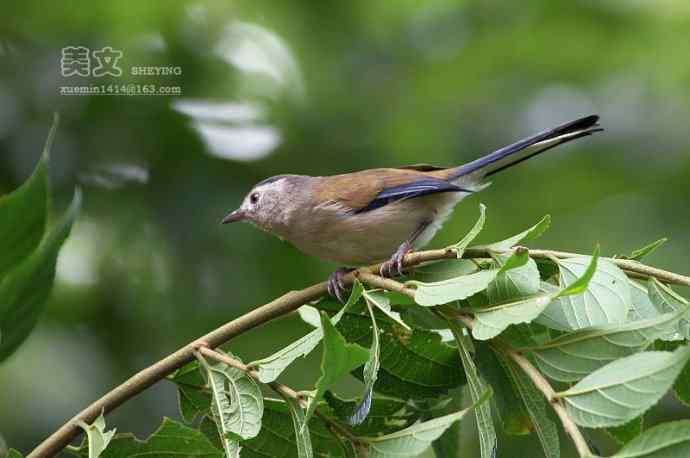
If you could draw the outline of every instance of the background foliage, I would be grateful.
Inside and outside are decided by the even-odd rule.
[[[327,174],[368,167],[420,162],[447,164],[465,161],[529,133],[589,112],[599,112],[608,131],[496,178],[496,184],[456,212],[434,244],[441,247],[460,238],[475,219],[477,199],[490,205],[492,215],[479,241],[489,242],[527,227],[547,212],[556,222],[538,245],[587,252],[599,241],[605,253],[624,253],[664,235],[672,240],[650,258],[656,265],[686,273],[689,238],[685,197],[690,171],[687,136],[690,65],[686,36],[690,13],[686,2],[608,2],[398,2],[395,7],[367,2],[154,2],[126,4],[110,1],[55,6],[29,1],[4,5],[5,20],[0,26],[0,193],[10,192],[29,176],[38,158],[54,109],[63,112],[63,125],[56,140],[51,165],[57,219],[70,202],[75,182],[84,186],[83,210],[59,261],[56,288],[37,331],[0,369],[0,430],[11,447],[27,450],[67,417],[127,375],[205,331],[285,291],[323,279],[334,267],[303,256],[287,245],[248,227],[219,228],[218,220],[239,202],[251,183],[272,174],[288,172]],[[220,131],[225,134],[222,151],[210,133],[208,119],[188,116],[189,105],[168,97],[65,97],[56,88],[74,82],[60,77],[60,48],[76,44],[123,49],[123,65],[179,65],[182,76],[139,78],[144,82],[181,85],[185,99],[227,103]],[[174,386],[162,384],[108,417],[119,430],[148,435],[164,415],[178,419]],[[311,329],[293,316],[235,340],[231,350],[248,361],[263,356]],[[312,383],[319,364],[317,353],[286,371],[285,382],[298,387]],[[666,402],[665,418],[688,416],[676,404]],[[353,380],[340,388],[358,396],[360,388]],[[535,445],[517,439],[512,450]]]

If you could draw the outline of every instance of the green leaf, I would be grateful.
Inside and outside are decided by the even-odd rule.
[[[511,435],[525,435],[531,433],[531,421],[528,414],[506,369],[493,350],[488,344],[476,341],[475,346],[475,361],[479,372],[483,378],[493,389],[492,404],[495,408],[494,413],[499,420],[505,433]]]
[[[6,359],[27,337],[37,322],[52,288],[57,258],[60,248],[68,236],[81,204],[81,192],[77,190],[68,210],[61,220],[50,232],[34,252],[4,278],[0,284],[0,333],[2,337],[0,344],[0,361]]]
[[[400,431],[374,438],[360,438],[369,445],[367,458],[387,458],[414,457],[425,451],[433,441],[440,437],[451,425],[462,418],[470,409],[482,406],[492,393],[488,388],[471,406],[466,409],[411,426]]]
[[[14,449],[10,449],[5,458],[23,458],[23,455],[18,451]]]
[[[389,297],[385,293],[376,291],[366,291],[363,293],[369,305],[373,305],[382,312],[389,318],[408,331],[411,329],[402,319],[399,313],[392,311]]]
[[[355,435],[360,436],[386,434],[402,429],[416,422],[421,417],[421,410],[414,404],[401,399],[392,398],[375,395],[372,399],[371,411],[362,424],[350,426]],[[328,390],[323,397],[328,404],[329,409],[322,408],[322,412],[330,414],[331,409],[333,418],[340,420],[346,420],[358,404],[359,399],[345,400],[341,399]]]
[[[198,426],[198,430],[203,433],[206,438],[219,450],[223,450],[223,444],[220,437],[218,428],[215,422],[211,417],[207,415],[202,418]],[[222,455],[225,457],[225,454]]]
[[[288,406],[284,401],[266,398],[265,403],[265,409],[261,432],[257,437],[243,442],[242,458],[291,458],[298,457],[299,453],[295,439],[295,434]],[[314,457],[331,458],[348,458],[352,456],[352,446],[348,443],[341,441],[326,428],[323,422],[314,418],[308,425]]]
[[[458,259],[461,258],[465,250],[474,239],[476,238],[483,228],[485,221],[486,206],[480,203],[479,210],[480,208],[480,215],[478,219],[475,223],[471,230],[467,233],[463,239],[457,243],[446,248],[453,251],[454,251]]]
[[[449,321],[449,325],[453,333],[458,346],[459,355],[467,378],[470,394],[473,401],[478,404],[475,410],[476,423],[480,441],[480,449],[482,458],[491,458],[496,447],[497,439],[491,414],[491,407],[489,403],[481,403],[480,400],[488,388],[484,381],[480,378],[475,364],[468,348],[469,342],[469,336],[463,335],[463,328],[455,321]]]
[[[521,348],[535,346],[547,341],[551,338],[549,329],[535,323],[523,324],[525,323],[509,326],[501,335],[501,339],[510,346],[516,348]]]
[[[501,255],[497,255],[496,258],[500,263],[500,267],[498,275],[507,274],[510,270],[515,269],[522,267],[526,265],[530,259],[528,250],[522,247],[518,247],[509,255],[505,254]]]
[[[686,363],[686,364],[677,379],[674,385],[673,389],[677,399],[686,406],[690,407],[690,363]]]
[[[632,440],[611,458],[681,458],[690,456],[690,420],[682,420],[673,422],[664,423],[649,429],[639,436]]]
[[[182,417],[186,423],[192,423],[197,417],[202,416],[210,412],[211,404],[211,394],[203,375],[199,369],[199,365],[198,361],[194,361],[175,371],[176,372],[168,379],[177,385],[178,391],[178,406]]]
[[[534,385],[524,372],[503,354],[499,353],[500,360],[510,377],[521,399],[524,406],[528,413],[534,430],[540,442],[546,458],[560,458],[560,445],[558,433],[558,429],[555,422],[550,417],[546,401],[543,395]]]
[[[77,425],[85,431],[88,445],[88,458],[98,458],[108,446],[110,442],[116,433],[116,429],[105,432],[106,423],[102,413],[91,425],[89,425],[82,421],[78,421]]]
[[[599,260],[596,269],[585,290],[587,266],[591,267],[590,258],[583,256],[561,260],[559,264],[560,270],[560,285],[565,288],[559,299],[553,301],[539,318],[538,322],[548,327],[559,330],[567,331],[610,324],[618,324],[626,322],[628,314],[631,309],[631,294],[629,281],[623,272],[614,264],[607,260]]]
[[[648,293],[648,286],[643,285],[636,281],[631,280],[629,281],[631,291],[632,307],[628,316],[628,321],[639,321],[639,320],[655,318],[661,315],[663,311],[658,309],[651,300]],[[678,325],[665,334],[658,338],[665,341],[676,341],[682,338],[678,332]],[[680,325],[680,320],[678,324]]]
[[[200,388],[191,387],[184,385],[178,385],[178,406],[182,417],[186,423],[192,423],[199,416],[209,411],[211,403],[211,397],[207,390]]]
[[[414,280],[430,283],[442,281],[477,272],[479,268],[476,263],[468,259],[446,259],[444,260],[434,261],[414,267],[413,274]]]
[[[313,453],[310,432],[305,417],[305,413],[298,401],[285,395],[282,396],[288,407],[292,420],[295,433],[295,441],[298,454],[298,458],[313,458]]]
[[[321,366],[321,375],[316,383],[315,392],[314,396],[310,400],[307,408],[305,424],[309,421],[315,410],[318,403],[322,399],[325,392],[328,389],[337,381],[346,375],[351,371],[365,363],[369,357],[369,351],[359,345],[347,343],[343,337],[336,329],[326,314],[322,311],[321,316],[322,327],[324,335],[323,344],[324,342]]]
[[[563,288],[558,295],[560,297],[564,297],[581,294],[585,293],[591,284],[599,266],[599,247],[597,246],[592,256],[588,258],[584,256],[584,259],[577,259],[576,265],[586,266],[584,273],[575,274],[566,282],[561,282],[561,287]],[[562,272],[562,263],[560,263],[559,268]],[[584,264],[579,261],[586,261]]]
[[[626,444],[642,433],[643,423],[643,417],[641,416],[634,419],[627,423],[617,427],[607,428],[604,431],[616,441],[620,444]]]
[[[116,435],[101,456],[105,458],[125,458],[139,456],[147,456],[151,458],[160,458],[174,456],[201,458],[223,458],[223,453],[213,445],[209,439],[198,430],[187,427],[168,418],[164,418],[160,427],[144,441],[138,439],[130,433]],[[88,456],[88,450],[83,443],[79,453],[83,456]]]
[[[464,299],[486,289],[492,281],[496,279],[499,274],[505,274],[511,270],[525,265],[529,259],[526,252],[516,250],[510,257],[506,259],[504,265],[500,268],[481,270],[471,274],[437,282],[426,283],[417,281],[409,281],[405,284],[416,286],[415,295],[415,302],[420,305],[425,306],[433,306],[440,305],[455,301]]]
[[[512,324],[525,323],[529,323],[540,315],[552,301],[553,296],[549,294],[543,294],[522,299],[505,304],[482,309],[475,309],[475,320],[471,335],[478,340],[488,340],[497,336]]]
[[[669,240],[666,238],[662,238],[660,239],[632,252],[627,258],[631,260],[637,260],[638,261],[654,252],[659,247]]]
[[[303,305],[297,310],[300,317],[304,322],[315,328],[321,328],[320,314],[318,309],[312,306],[308,305]]]
[[[505,330],[508,326],[532,322],[548,309],[554,300],[566,296],[580,293],[586,289],[589,282],[593,277],[597,265],[598,253],[598,248],[594,254],[583,274],[569,285],[561,289],[552,287],[546,292],[507,303],[483,308],[472,309],[475,315],[475,321],[472,331],[473,337],[478,340],[488,340],[498,335]],[[514,254],[511,258],[518,256]]]
[[[461,451],[462,438],[460,422],[455,422],[450,427],[445,430],[441,436],[432,442],[432,447],[436,457],[452,458],[456,458],[460,457]],[[463,390],[458,390],[451,398],[447,405],[441,409],[441,414],[449,414],[462,409],[463,405]]]
[[[669,287],[663,284],[654,278],[649,281],[648,286],[648,295],[653,304],[660,310],[664,312],[675,312],[685,310],[686,314],[678,321],[677,330],[684,339],[690,339],[690,312],[688,312],[688,301],[676,293]]]
[[[44,233],[49,202],[48,185],[48,166],[50,152],[60,119],[56,114],[45,144],[43,153],[32,175],[28,180],[12,193],[0,197],[0,254],[0,280],[12,269],[33,252],[39,244]]]
[[[539,292],[541,282],[538,268],[536,262],[529,257],[527,250],[524,250],[522,255],[515,257],[505,254],[496,255],[495,257],[502,267],[503,271],[498,273],[496,279],[489,284],[485,293],[488,304],[494,304],[507,302],[513,299],[521,298],[533,295]],[[508,264],[510,260],[521,262],[518,266]]]
[[[648,294],[648,288],[636,281],[631,280],[629,281],[631,292],[631,309],[628,316],[628,321],[636,321],[658,317],[661,313],[651,301]]]
[[[269,383],[275,381],[282,372],[295,360],[300,357],[303,357],[312,352],[323,338],[323,328],[317,328],[301,338],[268,357],[252,362],[248,366],[256,370],[259,375],[259,380],[263,383]],[[359,281],[354,281],[353,288],[347,303],[342,308],[332,319],[332,324],[337,324],[340,319],[348,308],[357,303],[361,297],[364,289]]]
[[[569,415],[579,425],[593,428],[619,426],[641,415],[658,401],[671,387],[690,357],[690,347],[682,346],[674,352],[643,352],[616,360],[590,374],[568,390],[557,395],[564,398]]]
[[[525,349],[533,351],[537,363],[542,372],[550,378],[563,382],[576,382],[592,372],[615,360],[641,351],[661,336],[667,335],[681,317],[677,314],[668,313],[651,319],[632,322],[616,325],[612,325],[590,328],[563,335],[543,345]]]
[[[683,404],[690,407],[690,362],[686,364],[674,383],[673,390],[676,398]],[[675,350],[682,345],[685,341],[664,341],[660,340],[655,342],[654,343],[654,349],[661,351],[671,351]]]
[[[240,447],[237,439],[249,439],[255,437],[261,429],[261,419],[263,415],[263,396],[260,389],[254,380],[245,372],[222,363],[211,364],[204,359],[200,358],[200,367],[204,369],[206,378],[211,392],[211,412],[218,429],[219,435],[227,458],[239,457]]]
[[[378,376],[378,372],[380,367],[380,334],[374,313],[372,301],[366,291],[364,295],[371,321],[372,327],[372,344],[369,353],[369,357],[363,369],[363,381],[365,385],[364,392],[361,397],[361,401],[358,403],[353,412],[347,419],[348,423],[352,425],[360,425],[366,418],[370,409],[374,385]]]
[[[533,240],[539,237],[549,228],[551,221],[550,215],[545,215],[537,224],[526,230],[514,236],[504,240],[490,244],[485,247],[492,251],[499,252],[508,250],[513,247],[528,241]]]
[[[380,360],[381,364],[376,383],[376,392],[384,395],[408,399],[435,398],[466,382],[455,347],[443,342],[437,332],[414,328],[411,332],[399,326],[385,315],[375,310],[378,325],[380,329]],[[350,311],[345,314],[338,324],[337,328],[347,340],[368,348],[372,346],[371,320],[368,316]],[[318,304],[332,312],[338,309],[331,303]],[[361,371],[355,371],[354,376],[362,378]]]
[[[495,279],[499,269],[493,269],[491,270],[481,270],[475,273],[458,277],[443,281],[430,283],[414,282],[407,282],[417,286],[415,293],[415,301],[422,306],[433,306],[445,304],[453,301],[465,299],[470,296],[486,289],[491,282]]]

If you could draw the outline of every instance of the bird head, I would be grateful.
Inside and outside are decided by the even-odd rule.
[[[285,204],[289,199],[292,175],[278,175],[266,179],[256,184],[245,197],[240,207],[230,213],[222,220],[222,224],[226,224],[241,221],[247,221],[264,230],[271,232],[275,232],[279,225],[283,222],[285,215]]]

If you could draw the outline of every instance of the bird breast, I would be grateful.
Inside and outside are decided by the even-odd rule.
[[[290,230],[282,236],[306,254],[349,266],[359,266],[386,260],[395,252],[397,248],[424,224],[429,224],[417,238],[412,246],[419,248],[427,244],[433,237],[451,213],[454,207],[468,193],[440,193],[423,197],[398,201],[373,210],[357,213],[335,202],[326,202],[307,211],[295,212],[290,223]]]

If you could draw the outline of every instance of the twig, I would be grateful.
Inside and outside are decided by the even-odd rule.
[[[197,353],[240,370],[246,373],[254,379],[260,382],[259,373],[255,370],[250,368],[242,362],[214,350],[205,346],[199,346]],[[283,396],[296,400],[303,408],[307,408],[307,400],[297,392],[291,388],[276,381],[267,383],[273,390]],[[326,416],[316,409],[314,414],[330,428],[336,431],[357,445],[362,442],[349,431],[336,422]]]
[[[392,279],[386,278],[364,271],[355,271],[354,274],[359,280],[372,286],[390,291],[398,292],[414,299],[414,290],[405,286],[405,285]]]
[[[290,292],[210,332],[134,375],[74,416],[53,433],[32,451],[26,458],[44,458],[54,456],[82,432],[76,423],[80,421],[91,423],[103,412],[108,413],[194,359],[193,352],[202,345],[214,348],[241,334],[293,311],[305,304],[327,294],[326,282],[322,282],[302,290]],[[690,277],[650,267],[635,261],[607,258],[627,272],[645,278],[654,277],[665,283],[690,286]],[[405,257],[404,266],[411,267],[424,262],[455,258],[456,254],[449,249],[437,249],[410,253]],[[530,257],[546,259],[550,257],[562,258],[580,256],[574,253],[545,250],[530,250]],[[488,258],[490,249],[480,247],[465,250],[463,258]],[[365,281],[361,274],[377,274],[380,268],[380,264],[358,269],[360,277]],[[344,285],[348,285],[352,283],[355,274],[351,273],[343,278]],[[400,292],[409,296],[411,291],[403,286]]]
[[[593,456],[586,439],[578,427],[569,416],[562,402],[554,397],[555,391],[544,377],[531,363],[525,356],[508,346],[502,344],[494,343],[521,368],[534,384],[537,389],[543,394],[548,401],[559,418],[565,431],[569,435],[575,446],[580,457],[589,457]]]

